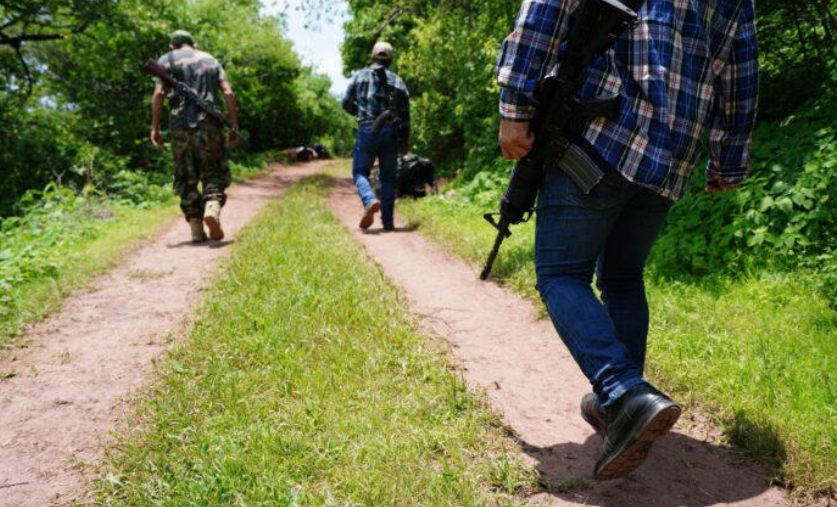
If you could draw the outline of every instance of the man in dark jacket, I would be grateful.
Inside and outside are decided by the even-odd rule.
[[[372,53],[373,65],[354,74],[341,104],[345,110],[356,117],[358,128],[353,156],[353,176],[361,200],[364,206],[364,213],[359,225],[360,229],[368,229],[374,222],[374,216],[378,211],[382,211],[383,230],[388,231],[394,229],[395,178],[398,153],[406,153],[409,135],[410,115],[409,94],[404,81],[389,69],[393,58],[393,47],[385,42],[377,42]],[[370,173],[377,157],[379,161],[379,175],[381,186],[381,202],[377,199],[369,181]],[[376,122],[379,129],[376,133]]]
[[[594,388],[582,401],[582,415],[604,439],[604,446],[593,475],[600,480],[626,476],[643,463],[654,440],[670,430],[680,415],[680,407],[643,378],[650,315],[643,282],[644,265],[672,203],[684,194],[691,171],[700,158],[705,130],[710,129],[710,157],[706,172],[708,192],[717,192],[739,186],[749,174],[758,89],[758,54],[753,0],[705,0],[698,2],[646,0],[638,24],[617,40],[614,48],[588,68],[576,97],[582,101],[617,96],[622,100],[615,120],[600,118],[581,123],[576,131],[565,133],[573,143],[565,158],[548,164],[539,204],[536,233],[536,270],[539,290],[558,333]],[[535,111],[534,88],[539,79],[560,69],[563,46],[557,45],[568,33],[579,0],[524,0],[513,32],[506,40],[498,63],[501,98],[500,146],[506,159],[520,159],[530,151],[535,140],[528,127]],[[604,178],[585,194],[568,174],[586,167],[604,173]],[[597,299],[591,287],[594,271],[602,299]],[[642,2],[628,0],[636,9]]]

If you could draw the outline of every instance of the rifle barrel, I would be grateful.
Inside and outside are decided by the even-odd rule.
[[[487,281],[493,269],[493,266],[499,253],[501,247],[506,238],[510,235],[509,224],[506,219],[502,219],[498,225],[498,233],[492,251],[491,251],[485,266],[480,276],[481,280]]]

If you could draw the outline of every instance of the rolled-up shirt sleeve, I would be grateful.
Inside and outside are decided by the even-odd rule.
[[[752,142],[756,121],[759,81],[759,54],[753,2],[744,2],[727,63],[715,82],[714,87],[717,99],[714,120],[710,136],[710,157],[706,173],[707,181],[723,183],[726,187],[740,185],[750,174]]]
[[[528,121],[534,118],[536,102],[534,96],[538,80],[542,77],[554,54],[559,40],[566,29],[568,4],[577,4],[572,0],[524,0],[516,20],[512,33],[504,40],[497,64],[498,83],[502,89],[500,97],[500,114],[503,119],[511,121]]]

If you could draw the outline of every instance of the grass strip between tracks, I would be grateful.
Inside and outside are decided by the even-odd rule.
[[[295,185],[284,198],[270,205],[242,234],[217,283],[211,288],[188,336],[161,365],[158,385],[141,401],[134,428],[121,438],[100,483],[101,504],[131,506],[304,505],[433,506],[517,505],[520,492],[534,488],[534,473],[519,460],[517,451],[479,397],[470,392],[439,346],[417,334],[400,293],[364,255],[347,230],[327,210],[325,200],[329,179],[322,175]]]

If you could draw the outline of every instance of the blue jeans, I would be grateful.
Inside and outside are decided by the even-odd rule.
[[[644,382],[643,378],[649,322],[649,313],[643,278],[646,259],[663,225],[671,203],[662,197],[629,181],[611,170],[589,195],[585,195],[565,173],[556,167],[548,167],[540,200],[536,232],[536,270],[539,290],[556,330],[591,383],[603,406],[610,406],[628,390]],[[602,301],[597,299],[591,286],[595,270]]]
[[[396,126],[386,124],[376,136],[373,132],[373,126],[369,124],[360,126],[357,132],[356,141],[353,156],[353,178],[364,207],[369,205],[376,199],[374,191],[369,181],[370,172],[377,157],[379,161],[379,177],[381,192],[382,223],[386,227],[392,227],[394,221],[395,181],[398,151],[398,136]]]

